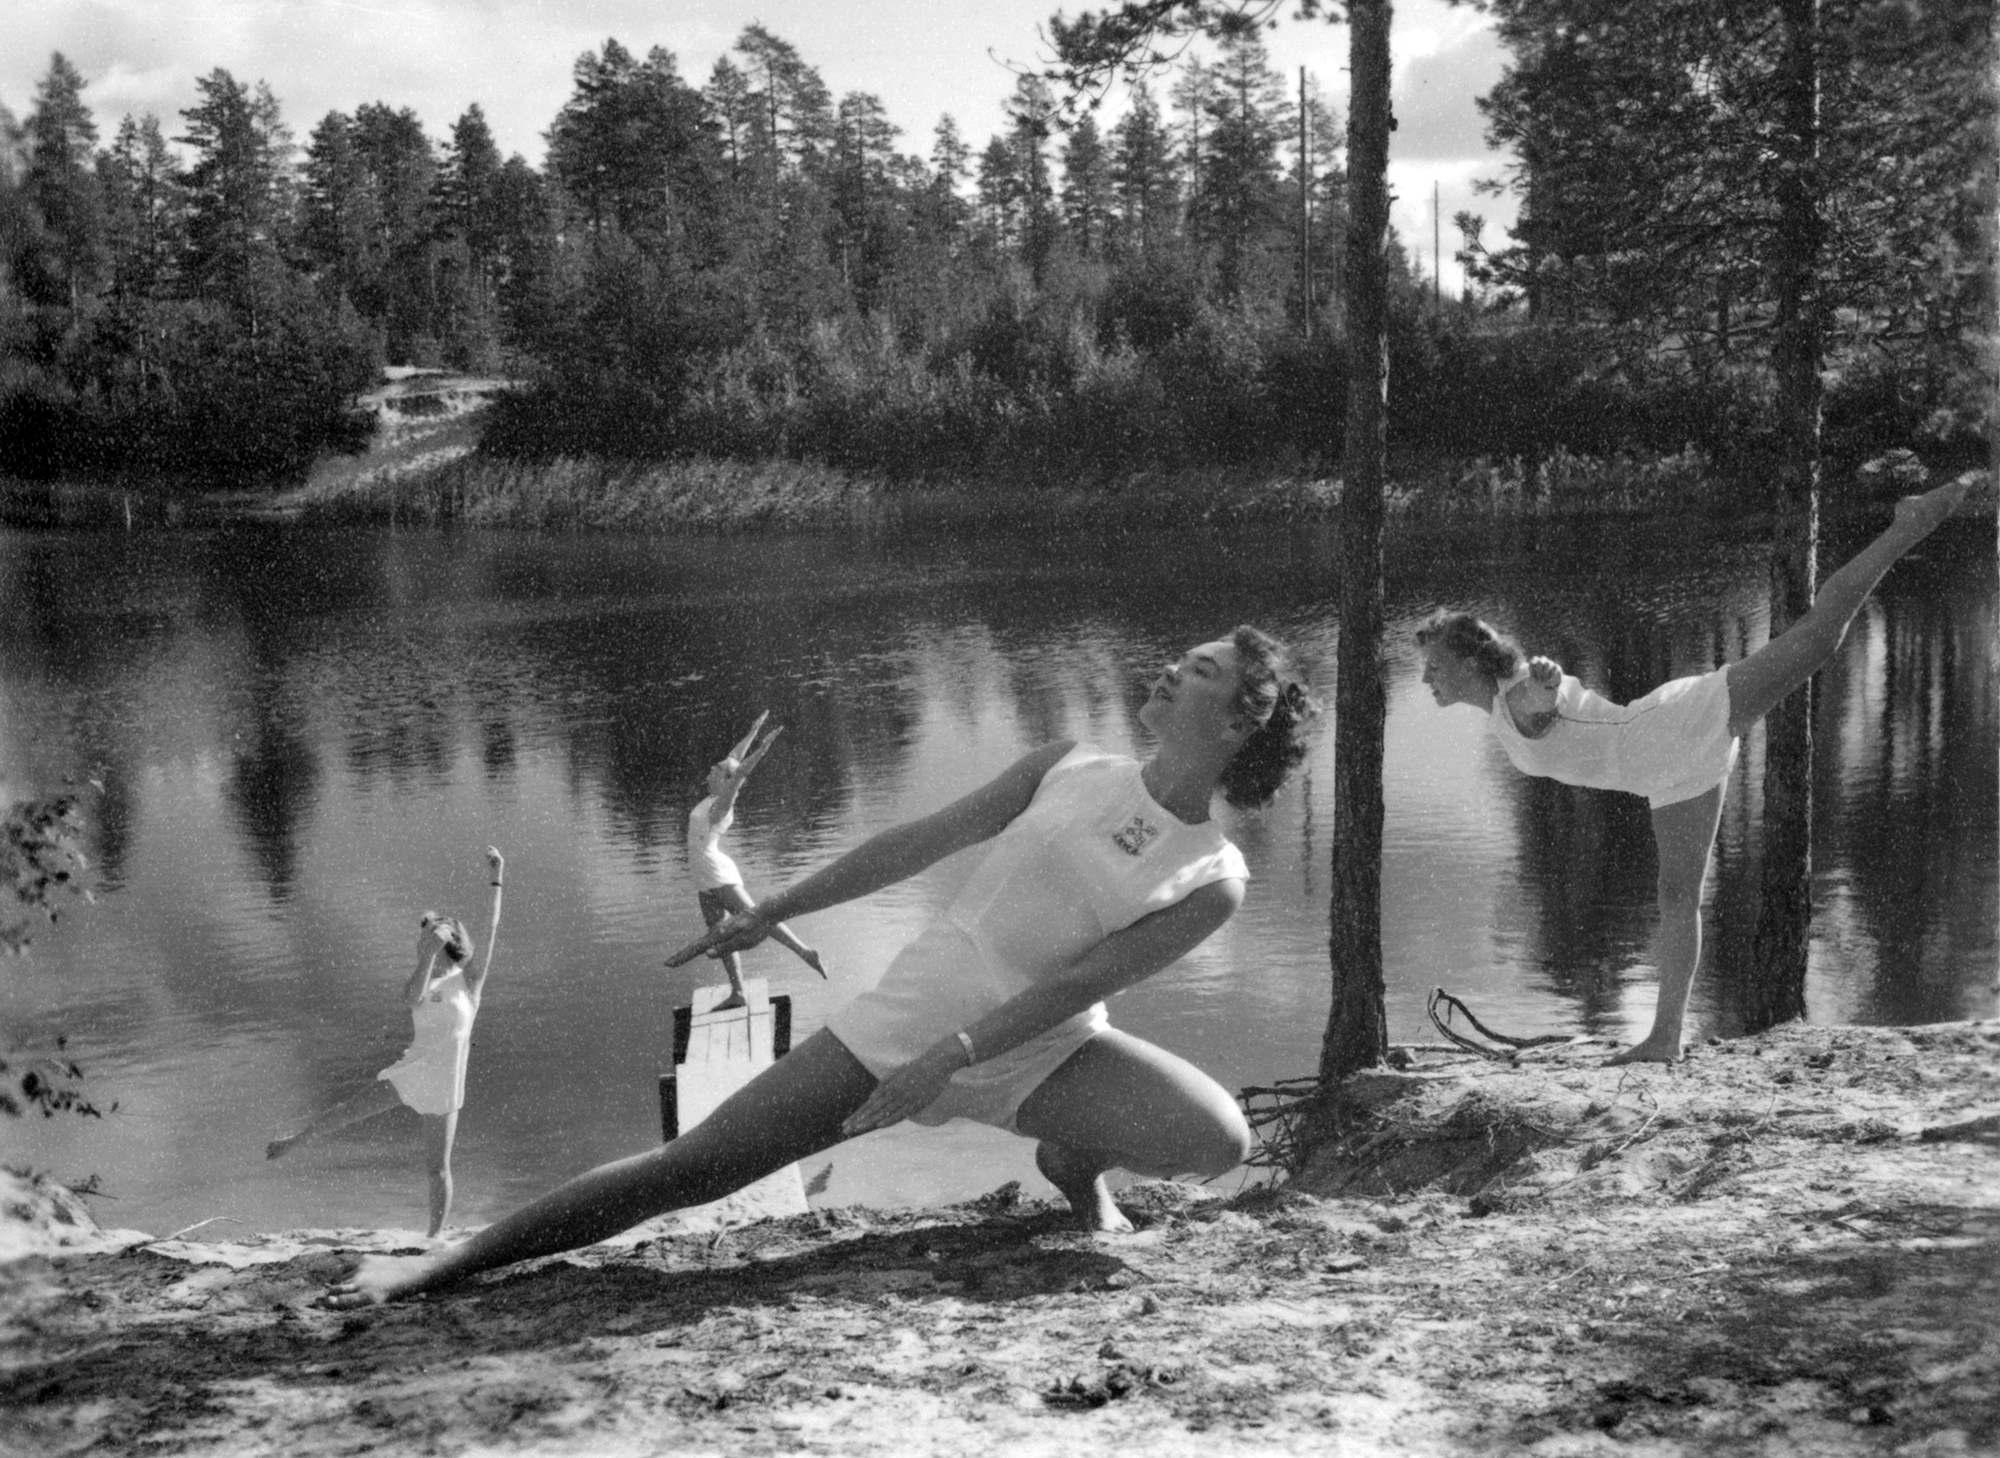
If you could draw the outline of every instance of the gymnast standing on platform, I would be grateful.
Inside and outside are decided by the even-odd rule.
[[[742,739],[708,772],[707,787],[710,793],[690,811],[687,830],[688,861],[704,923],[712,930],[733,915],[749,914],[755,906],[735,861],[720,849],[720,838],[733,822],[735,799],[742,785],[782,731],[782,725],[758,739],[769,712],[760,714]],[[747,1006],[738,951],[730,950],[711,953],[722,965],[730,984],[731,994],[713,1010],[719,1011]],[[795,954],[823,978],[827,975],[820,954],[797,937],[781,922],[767,925],[770,936]]]

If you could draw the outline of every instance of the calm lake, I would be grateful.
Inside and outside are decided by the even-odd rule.
[[[394,1061],[410,1026],[399,997],[419,912],[434,907],[484,927],[486,844],[507,853],[509,895],[459,1129],[455,1223],[481,1223],[572,1172],[658,1140],[657,1077],[668,1064],[672,1009],[714,970],[661,965],[700,925],[681,842],[704,769],[764,709],[786,732],[745,789],[728,845],[756,891],[785,883],[888,824],[934,808],[1052,736],[1143,752],[1136,712],[1151,674],[1182,647],[1251,620],[1292,639],[1331,692],[1336,543],[1324,527],[1151,534],[812,536],[706,539],[245,528],[134,534],[0,531],[0,780],[11,799],[87,774],[104,787],[86,806],[98,893],[0,971],[0,1028],[16,1050],[65,1036],[107,1118],[0,1121],[4,1160],[102,1180],[102,1221],[165,1233],[206,1220],[208,1236],[300,1226],[422,1227],[424,1204],[416,1117],[401,1110],[270,1165],[262,1148]],[[1504,624],[1615,699],[1738,656],[1766,635],[1761,522],[1676,518],[1394,529],[1388,553],[1391,648],[1384,920],[1392,1037],[1424,1041],[1424,996],[1442,984],[1504,1030],[1632,1036],[1651,1014],[1652,845],[1644,802],[1521,778],[1469,710],[1438,711],[1421,687],[1408,629],[1437,605],[1465,606]],[[1993,525],[1955,521],[1890,576],[1819,683],[1812,1015],[1820,1021],[1919,1023],[1995,1012],[2000,776]],[[1299,778],[1267,813],[1218,812],[1255,876],[1244,911],[1218,937],[1112,1007],[1113,1022],[1188,1056],[1232,1088],[1312,1071],[1329,1002],[1325,928],[1333,779],[1330,729]],[[962,1198],[1032,1174],[1027,1142],[958,1124],[885,1131],[834,1151],[823,1204]],[[872,980],[967,871],[962,857],[914,882],[797,924],[828,957],[829,983],[775,948],[750,954],[747,971],[794,997],[798,1037]],[[1749,741],[1727,798],[1696,1017],[1703,1032],[1726,1032],[1754,921],[1762,736]],[[1821,560],[1841,561],[1884,517],[1833,522]]]

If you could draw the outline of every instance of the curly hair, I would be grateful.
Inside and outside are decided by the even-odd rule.
[[[1260,725],[1237,751],[1218,781],[1227,804],[1239,809],[1264,807],[1274,798],[1292,768],[1305,758],[1307,729],[1320,708],[1292,668],[1289,649],[1276,638],[1246,624],[1236,629],[1229,640],[1238,654],[1240,681],[1234,707]]]
[[[1525,660],[1522,649],[1513,639],[1468,612],[1439,610],[1428,617],[1416,630],[1415,638],[1419,648],[1427,648],[1434,642],[1458,658],[1469,661],[1482,673],[1493,679],[1496,685],[1515,674]]]

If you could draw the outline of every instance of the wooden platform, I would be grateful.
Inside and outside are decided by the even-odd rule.
[[[674,1017],[673,1073],[661,1077],[659,1087],[663,1139],[670,1140],[699,1124],[724,1100],[789,1050],[791,1001],[787,996],[770,997],[766,979],[745,979],[748,1007],[716,1012],[715,1006],[729,995],[727,983],[696,988],[690,1006],[677,1008]],[[802,1214],[809,1210],[797,1165],[792,1164],[713,1204],[682,1213],[732,1223]]]

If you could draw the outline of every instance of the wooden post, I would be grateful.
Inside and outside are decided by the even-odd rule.
[[[729,995],[727,983],[696,988],[690,1006],[676,1009],[672,1074],[661,1077],[659,1085],[663,1139],[670,1140],[699,1124],[724,1100],[789,1050],[791,1000],[786,996],[770,997],[766,978],[745,979],[747,1007],[716,1011],[715,1006]],[[808,1213],[803,1182],[796,1165],[789,1165],[710,1205],[681,1213],[736,1223]]]

